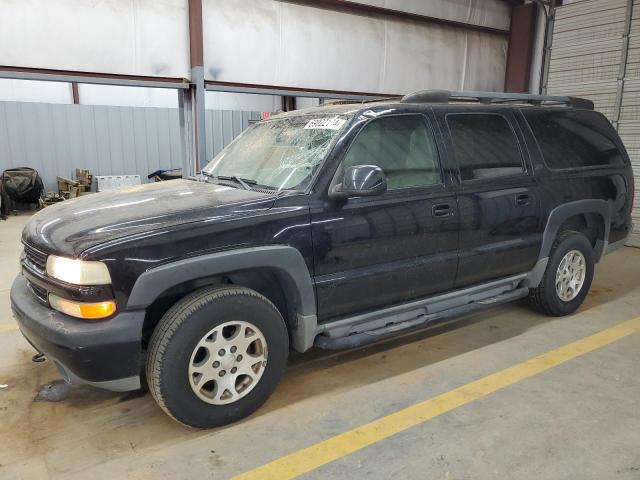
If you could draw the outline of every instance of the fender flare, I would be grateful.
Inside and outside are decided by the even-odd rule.
[[[610,206],[607,201],[598,199],[586,199],[566,203],[555,207],[550,213],[543,233],[542,246],[537,262],[525,280],[525,284],[530,288],[534,288],[538,286],[545,272],[552,246],[563,223],[568,219],[576,215],[594,213],[600,215],[603,221],[603,238],[597,238],[594,250],[594,254],[595,262],[598,262],[606,251],[609,236],[611,212]]]
[[[269,246],[245,248],[212,253],[188,258],[165,264],[146,271],[135,282],[127,303],[127,310],[136,310],[148,308],[164,291],[173,286],[192,280],[209,276],[256,268],[270,268],[274,270],[282,287],[296,314],[296,324],[292,332],[292,343],[295,350],[304,351],[312,346],[317,327],[316,300],[314,286],[307,266],[300,252],[292,246]]]

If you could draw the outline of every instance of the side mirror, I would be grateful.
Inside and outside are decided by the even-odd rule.
[[[344,171],[344,175],[342,181],[334,186],[329,193],[331,199],[340,200],[352,197],[359,197],[381,195],[387,190],[386,178],[384,172],[380,167],[371,165],[359,165],[349,167]]]

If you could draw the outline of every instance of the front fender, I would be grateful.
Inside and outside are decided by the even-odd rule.
[[[292,334],[293,349],[303,351],[311,347],[317,327],[316,302],[313,283],[304,259],[298,250],[292,247],[274,245],[239,249],[208,254],[189,258],[166,264],[146,271],[136,281],[128,299],[127,310],[137,310],[147,308],[166,290],[176,285],[193,280],[214,275],[235,272],[255,268],[270,268],[275,271],[287,298],[297,315],[296,327]]]

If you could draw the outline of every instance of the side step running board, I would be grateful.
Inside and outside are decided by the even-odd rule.
[[[323,349],[336,350],[354,348],[373,343],[396,334],[399,332],[425,326],[434,321],[447,319],[483,310],[501,304],[510,302],[527,296],[529,292],[529,287],[521,287],[514,290],[492,297],[472,302],[434,313],[421,315],[416,318],[393,324],[373,330],[341,337],[330,337],[322,334],[317,336],[314,342],[315,346]]]

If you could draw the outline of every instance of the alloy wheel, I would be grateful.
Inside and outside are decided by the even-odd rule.
[[[242,321],[232,321],[221,324],[204,335],[194,348],[190,359],[188,373],[190,384],[193,391],[201,400],[214,405],[223,405],[235,402],[247,395],[258,383],[264,372],[267,362],[267,344],[264,336],[260,330],[250,323]]]

